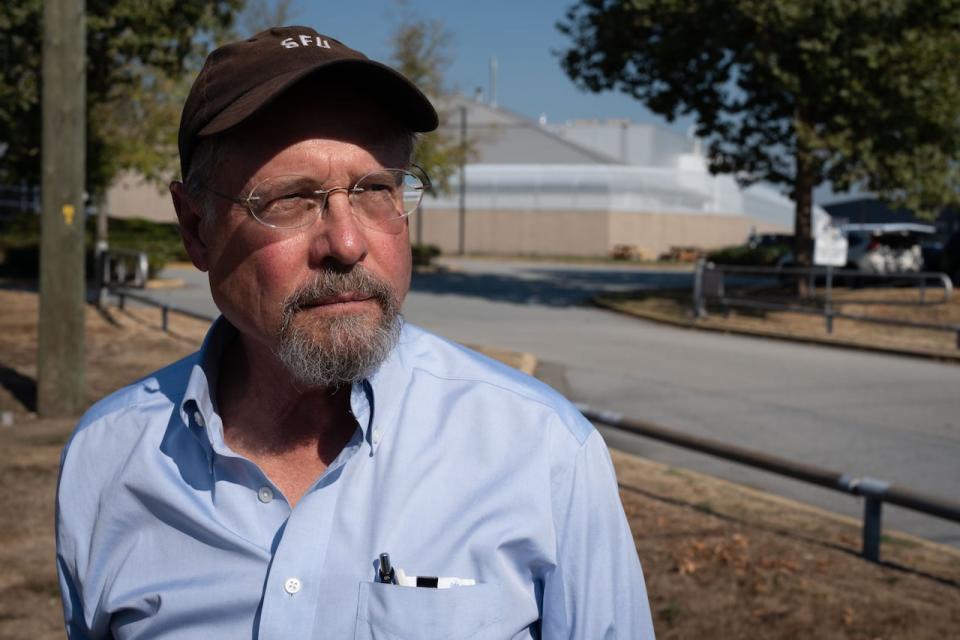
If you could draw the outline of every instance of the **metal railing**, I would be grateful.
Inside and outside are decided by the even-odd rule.
[[[652,423],[625,417],[619,413],[596,409],[582,403],[577,403],[578,409],[590,420],[627,432],[703,453],[741,464],[865,499],[862,529],[862,557],[879,563],[882,526],[882,506],[884,502],[955,522],[960,523],[960,504],[954,503],[909,489],[895,486],[884,480],[866,476],[860,477],[786,459],[714,440],[677,432]]]
[[[156,300],[144,295],[139,294],[120,288],[114,288],[110,292],[118,298],[118,308],[124,309],[128,298],[147,305],[156,307],[161,310],[161,322],[162,330],[166,332],[169,328],[169,314],[172,312],[176,313],[200,320],[213,322],[217,317]]]
[[[143,289],[146,285],[149,273],[149,265],[147,253],[141,251],[122,249],[107,249],[99,254],[98,275],[98,285],[99,291],[98,304],[102,307],[106,302],[106,295],[111,294],[117,297],[119,309],[125,309],[127,298],[146,305],[157,307],[161,310],[161,323],[163,332],[169,330],[169,314],[173,312],[200,320],[213,322],[215,317],[156,300],[145,295],[136,293],[130,289]]]
[[[110,287],[119,286],[141,288],[145,287],[149,276],[149,260],[146,252],[124,249],[111,248],[100,252],[99,273],[99,282],[101,287]]]
[[[712,299],[728,311],[732,307],[811,314],[823,316],[827,333],[832,335],[834,322],[837,318],[883,325],[955,333],[957,346],[960,350],[960,324],[936,324],[842,312],[843,305],[934,305],[949,302],[953,291],[953,283],[945,273],[927,272],[885,274],[867,273],[857,270],[827,267],[800,268],[717,265],[701,259],[696,266],[692,295],[694,320],[707,317],[707,302]],[[806,278],[808,282],[807,287],[808,295],[804,298],[757,299],[727,294],[726,274],[758,277],[765,286],[788,279]],[[915,301],[868,299],[838,299],[834,294],[836,280],[850,280],[861,281],[870,279],[900,283],[914,283],[918,295]],[[932,285],[943,291],[942,299],[928,300],[928,290]],[[817,296],[817,283],[820,279],[824,283],[822,296]]]

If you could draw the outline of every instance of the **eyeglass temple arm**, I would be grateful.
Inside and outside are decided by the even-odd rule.
[[[428,191],[433,191],[433,185],[431,180],[426,170],[421,166],[415,163],[411,163],[411,167],[412,167],[418,170],[420,174],[422,174],[424,184],[421,190]]]

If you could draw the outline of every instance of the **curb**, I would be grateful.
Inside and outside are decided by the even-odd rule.
[[[507,365],[519,370],[528,375],[533,376],[538,366],[538,360],[534,354],[527,352],[521,352],[481,345],[469,344],[464,344],[467,348],[471,349]]]
[[[156,278],[147,280],[144,288],[153,290],[160,289],[183,288],[185,285],[185,281],[181,278]]]
[[[518,370],[530,376],[534,376],[538,366],[538,359],[533,353],[517,351],[484,345],[464,344],[469,348]],[[183,279],[158,279],[148,281],[146,288],[151,289],[173,288],[183,286]],[[172,312],[184,315],[178,310],[173,308]]]
[[[596,307],[624,315],[651,321],[676,327],[700,331],[739,335],[845,349],[850,350],[903,356],[960,365],[960,354],[936,353],[902,348],[866,345],[857,343],[806,336],[800,336],[770,332],[724,327],[707,326],[659,313],[646,311],[626,310],[601,300],[600,297],[592,297],[589,302]]]

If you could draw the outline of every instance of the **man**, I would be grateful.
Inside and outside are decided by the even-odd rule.
[[[64,452],[58,494],[58,560],[67,629],[71,637],[159,638],[648,638],[653,634],[641,570],[617,494],[616,480],[602,439],[564,399],[530,378],[402,322],[398,312],[410,283],[411,259],[406,216],[418,206],[425,183],[410,164],[414,132],[435,129],[438,117],[427,99],[404,77],[308,27],[274,28],[211,53],[184,106],[179,143],[184,180],[170,185],[185,245],[196,267],[206,272],[221,315],[198,352],[104,399],[85,415]]]

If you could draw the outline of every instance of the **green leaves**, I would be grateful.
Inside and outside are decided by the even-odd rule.
[[[167,180],[175,173],[176,139],[180,108],[188,86],[213,42],[231,23],[244,0],[87,0],[87,191],[99,194],[119,170],[130,169],[156,180]],[[42,3],[38,0],[19,0],[0,4],[0,141],[8,145],[0,157],[0,182],[26,181],[36,185],[40,178],[40,87],[42,31]]]
[[[397,2],[398,18],[391,37],[391,64],[435,101],[447,92],[443,76],[449,66],[451,36],[442,21],[418,18],[404,2]],[[445,132],[445,126],[454,114],[439,109],[441,124],[437,131],[424,134],[419,137],[415,153],[415,162],[425,169],[435,187],[442,191],[448,190],[449,179],[470,153],[470,145],[461,144],[460,139]]]
[[[960,131],[960,0],[708,0],[692,3],[681,0],[583,0],[569,10],[558,28],[572,40],[561,56],[561,66],[577,85],[589,91],[617,90],[629,94],[669,120],[684,113],[696,116],[698,135],[709,139],[712,170],[736,173],[741,180],[765,180],[805,189],[829,180],[839,190],[857,185],[877,192],[896,203],[929,212],[960,201],[960,176],[957,169]],[[796,157],[803,153],[807,175],[798,176]]]

